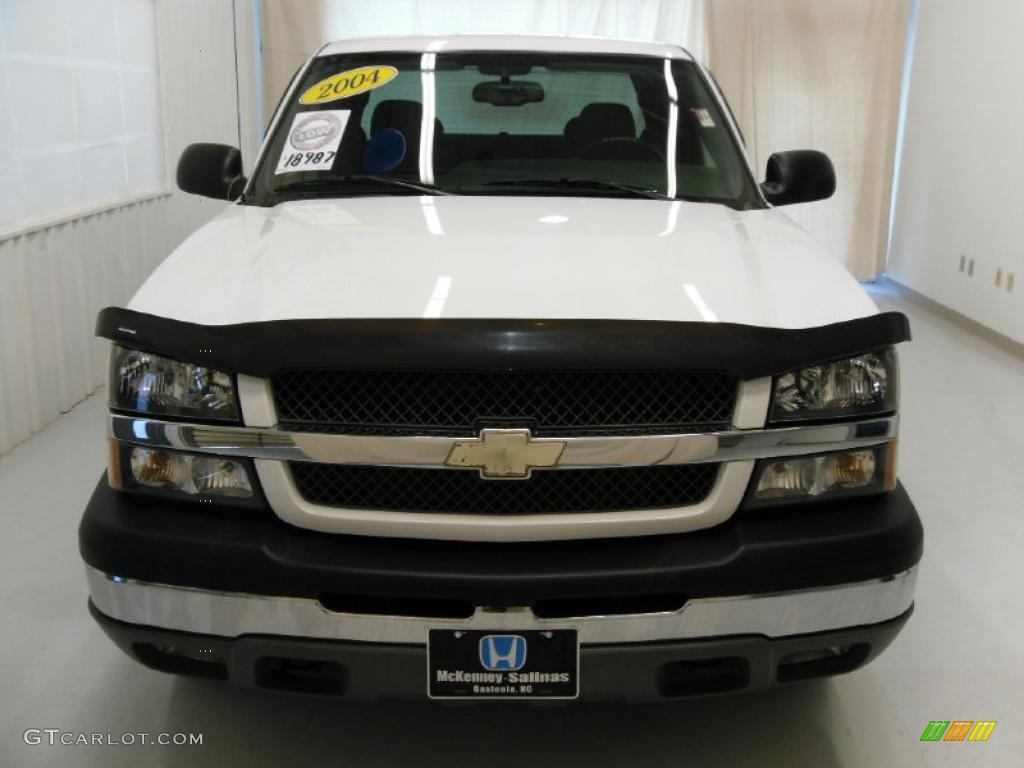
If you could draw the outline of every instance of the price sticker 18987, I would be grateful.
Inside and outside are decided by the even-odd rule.
[[[319,152],[303,152],[286,153],[283,157],[283,166],[288,170],[307,170],[309,165],[318,167],[331,163],[336,155],[336,152],[332,151],[326,152],[321,151]]]
[[[276,168],[277,174],[301,171],[326,171],[332,168],[350,114],[349,110],[328,110],[324,111],[303,112],[296,115]]]

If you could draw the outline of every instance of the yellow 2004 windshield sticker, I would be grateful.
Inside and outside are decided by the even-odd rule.
[[[397,76],[398,71],[395,67],[387,65],[374,65],[353,69],[333,75],[319,82],[304,92],[300,99],[300,103],[310,105],[321,104],[355,96],[385,85]]]

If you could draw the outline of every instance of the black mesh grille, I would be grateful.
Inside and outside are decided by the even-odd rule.
[[[298,370],[282,372],[272,379],[280,425],[289,430],[381,434],[412,433],[459,436],[476,434],[482,427],[515,425],[530,428],[535,435],[614,434],[716,430],[729,425],[735,403],[738,382],[730,376],[720,373],[657,371],[540,371],[476,372]]]
[[[300,494],[308,501],[326,506],[411,512],[434,512],[480,514],[537,514],[567,512],[603,512],[685,506],[697,503],[709,495],[716,480],[719,464],[708,464],[609,469],[535,470],[529,480],[483,480],[475,470],[420,469],[291,462],[291,471]]]

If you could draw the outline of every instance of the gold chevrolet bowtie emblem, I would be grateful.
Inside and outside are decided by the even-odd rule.
[[[529,478],[532,469],[556,466],[567,445],[564,441],[552,440],[534,440],[528,430],[484,429],[478,439],[454,443],[445,462],[448,467],[478,468],[484,478]]]

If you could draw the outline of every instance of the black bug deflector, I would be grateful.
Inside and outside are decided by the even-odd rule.
[[[125,345],[237,373],[263,377],[288,369],[321,368],[399,370],[431,369],[436,370],[691,370],[727,372],[739,379],[752,379],[888,347],[910,339],[909,321],[903,314],[890,312],[808,329],[781,329],[723,323],[611,320],[377,319],[299,319],[210,326],[179,321],[110,306],[98,314],[96,335]]]

